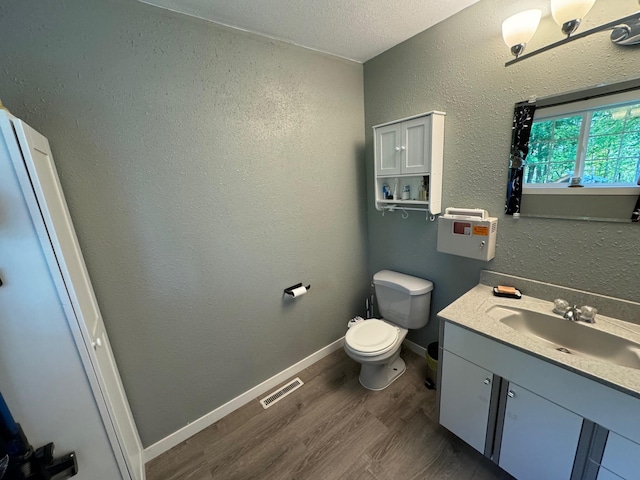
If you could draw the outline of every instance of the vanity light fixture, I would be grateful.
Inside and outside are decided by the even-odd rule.
[[[510,48],[511,52],[517,59],[524,50],[526,45],[534,35],[538,27],[541,17],[542,12],[538,9],[531,9],[514,15],[505,20],[502,24],[502,33],[504,41]]]
[[[596,0],[551,0],[551,10],[553,18],[557,24],[561,26],[562,32],[568,37],[577,30],[583,18],[591,9]]]
[[[540,20],[539,14],[536,21],[533,12],[541,12],[537,10],[530,10],[514,15],[503,22],[502,27],[503,39],[516,58],[504,64],[509,66],[525,59],[598,32],[611,31],[610,40],[617,45],[631,45],[640,44],[640,11],[574,35],[582,20],[592,7],[596,0],[551,0],[551,10],[553,18],[561,27],[562,31],[566,38],[523,55],[522,53],[526,44],[533,36]]]

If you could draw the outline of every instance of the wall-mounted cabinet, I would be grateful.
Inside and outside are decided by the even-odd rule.
[[[375,205],[378,210],[418,210],[427,211],[433,215],[441,213],[444,133],[444,123],[445,113],[436,111],[374,126],[375,164],[375,177],[374,181],[375,197]]]

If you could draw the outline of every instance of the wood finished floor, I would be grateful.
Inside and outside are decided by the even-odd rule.
[[[513,478],[438,424],[435,411],[436,393],[425,389],[423,382],[426,372],[426,361],[410,351],[402,350],[408,370],[388,388],[379,392],[366,391],[358,382],[359,365],[340,350],[328,356],[297,375],[306,383],[299,389],[266,410],[255,400],[246,405],[147,464],[147,480],[326,480],[337,479],[360,480],[465,479],[484,480]]]

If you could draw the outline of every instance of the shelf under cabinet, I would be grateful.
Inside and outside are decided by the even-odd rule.
[[[409,173],[387,174],[382,174],[376,175],[377,178],[382,179],[404,178],[415,177],[420,177],[429,176],[431,172],[427,171],[425,172],[413,173]]]
[[[390,205],[406,205],[423,206],[428,207],[429,203],[428,201],[410,200],[377,200],[377,204]]]

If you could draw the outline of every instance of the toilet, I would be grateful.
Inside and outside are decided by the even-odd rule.
[[[372,390],[382,390],[388,386],[406,370],[405,361],[400,356],[400,347],[409,330],[423,328],[429,321],[431,294],[433,283],[427,280],[388,270],[383,270],[376,273],[373,278],[378,308],[382,318],[378,319],[370,319],[356,323],[346,332],[344,349],[350,357],[361,364],[359,379],[363,387]]]

